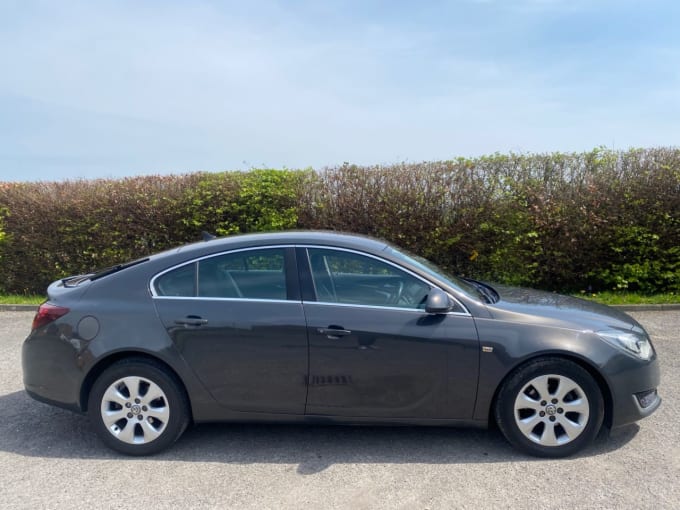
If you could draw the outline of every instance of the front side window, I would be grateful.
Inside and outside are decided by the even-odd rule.
[[[271,248],[265,249],[238,251],[207,258],[177,268],[158,277],[153,285],[158,296],[175,297],[187,297],[265,299],[285,300],[287,296],[285,269],[285,248]]]
[[[309,248],[308,253],[312,277],[318,301],[335,303],[420,309],[424,309],[427,296],[431,288],[428,284],[406,272],[377,259],[352,252],[318,248]]]

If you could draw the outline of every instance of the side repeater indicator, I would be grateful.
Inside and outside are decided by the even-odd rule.
[[[482,346],[482,352],[489,353],[493,352],[493,347],[489,346]]]

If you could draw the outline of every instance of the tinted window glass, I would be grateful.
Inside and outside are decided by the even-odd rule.
[[[156,279],[154,284],[157,295],[164,296],[192,297],[196,295],[195,288],[195,274],[196,264],[189,264],[170,271],[162,275]]]
[[[203,297],[271,299],[285,300],[287,295],[284,265],[284,248],[272,248],[270,249],[252,250],[229,253],[199,261],[198,280],[198,296]]]
[[[435,278],[443,280],[450,286],[476,298],[482,297],[477,289],[469,283],[453,275],[449,272],[439,267],[430,261],[422,257],[417,256],[404,251],[389,247],[388,249],[391,254],[401,259],[405,262],[418,268],[424,271]]]
[[[419,279],[382,261],[355,253],[325,249],[308,249],[309,259],[318,301],[377,306],[423,309],[430,286]]]

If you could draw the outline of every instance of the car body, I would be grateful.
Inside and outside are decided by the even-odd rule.
[[[649,416],[662,402],[656,392],[660,379],[657,356],[643,327],[623,312],[583,300],[550,293],[487,284],[457,278],[380,240],[331,232],[286,232],[232,236],[188,245],[102,271],[53,282],[23,346],[24,381],[27,392],[36,399],[89,415],[105,443],[126,454],[152,454],[174,442],[190,422],[245,421],[489,426],[495,420],[510,442],[533,455],[566,456],[588,445],[603,424],[612,428]]]

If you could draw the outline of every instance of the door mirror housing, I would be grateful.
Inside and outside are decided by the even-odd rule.
[[[449,312],[452,308],[452,304],[448,295],[439,288],[433,288],[429,293],[427,297],[425,311],[430,314],[443,314]]]

